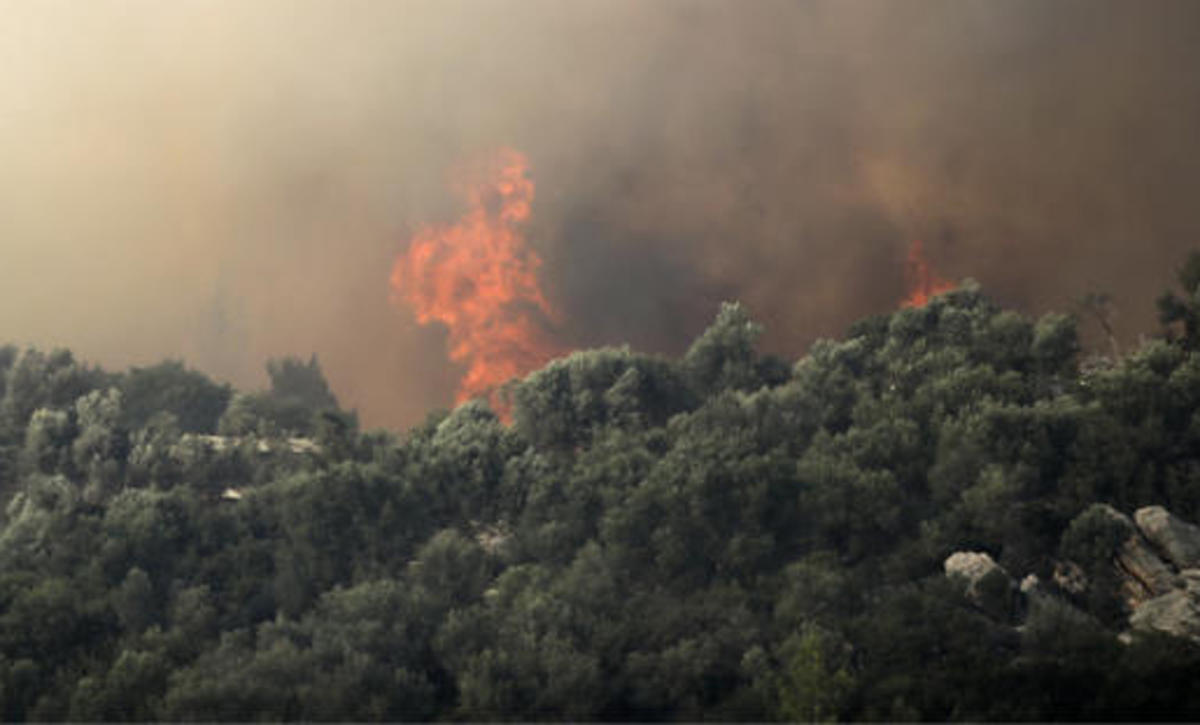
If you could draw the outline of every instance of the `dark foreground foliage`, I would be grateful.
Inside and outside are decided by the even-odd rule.
[[[956,549],[987,551],[1011,572],[1047,577],[1072,521],[1096,501],[1124,510],[1160,503],[1187,520],[1200,520],[1200,358],[1191,274],[1184,298],[1163,297],[1163,317],[1177,330],[1118,361],[1081,368],[1074,319],[1053,313],[1035,322],[997,307],[971,285],[916,308],[862,321],[841,341],[822,341],[792,367],[754,352],[758,328],[737,305],[728,305],[680,361],[617,349],[588,350],[552,363],[512,388],[514,424],[506,427],[481,403],[436,415],[406,435],[359,431],[354,416],[338,409],[315,360],[271,363],[272,390],[238,395],[175,362],[115,375],[81,364],[64,352],[0,350],[0,484],[7,507],[0,539],[0,719],[276,720],[535,719],[635,720],[1200,719],[1200,649],[1186,641],[1140,635],[1120,643],[1123,614],[1111,599],[1042,604],[1016,621],[967,599],[942,575],[942,560]],[[1064,546],[1086,553],[1104,535],[1079,524]]]

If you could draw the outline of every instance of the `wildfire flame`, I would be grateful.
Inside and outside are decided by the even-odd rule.
[[[918,239],[912,242],[908,253],[905,272],[909,291],[907,297],[901,302],[901,307],[921,307],[926,306],[933,296],[952,290],[956,287],[954,283],[942,278],[932,271],[924,256],[922,241]]]
[[[450,359],[468,367],[457,391],[456,404],[486,394],[495,410],[507,417],[496,395],[501,384],[532,371],[563,352],[548,336],[546,324],[560,318],[541,290],[537,274],[542,260],[526,243],[521,227],[530,216],[535,191],[527,159],[518,151],[504,149],[471,170],[458,185],[468,205],[466,213],[453,225],[425,226],[414,235],[406,252],[397,257],[391,276],[392,300],[409,304],[420,324],[442,323],[449,329],[448,352]]]

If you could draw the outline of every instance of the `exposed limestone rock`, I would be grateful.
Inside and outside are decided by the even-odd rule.
[[[1019,587],[1021,592],[1027,595],[1041,591],[1041,586],[1040,581],[1036,574],[1031,573],[1022,579]]]
[[[195,434],[184,434],[180,439],[185,442],[195,441],[212,451],[221,452],[234,449],[249,441],[253,441],[254,445],[253,450],[259,453],[269,453],[285,449],[295,454],[316,454],[322,452],[320,447],[313,439],[300,437],[291,437],[284,439],[256,439],[252,437],[232,437],[215,435]]]
[[[1184,521],[1173,515],[1161,506],[1143,507],[1134,513],[1134,519],[1143,536],[1163,554],[1180,570],[1200,567],[1200,527]]]
[[[1080,595],[1087,589],[1088,583],[1087,576],[1079,566],[1070,561],[1058,561],[1055,565],[1052,577],[1054,582],[1061,590],[1073,595]]]
[[[977,552],[955,552],[944,561],[944,569],[947,577],[960,580],[965,584],[965,595],[969,600],[991,615],[998,618],[1012,618],[1020,606],[1020,597],[1015,583],[1004,569],[993,560],[987,553]]]
[[[1200,589],[1200,568],[1195,568],[1193,569],[1186,569],[1180,572],[1180,578],[1181,582],[1185,588],[1196,588]]]
[[[1052,592],[1041,580],[1037,575],[1032,573],[1025,576],[1019,584],[1019,592],[1023,601],[1019,602],[1019,613],[1026,614],[1030,608],[1047,601],[1057,599]]]
[[[1153,630],[1180,637],[1184,637],[1200,642],[1200,570],[1189,570],[1190,576],[1184,577],[1185,587],[1143,602],[1130,616],[1129,621],[1132,628],[1143,630]]]
[[[494,525],[485,526],[476,520],[471,520],[471,524],[477,543],[490,554],[497,554],[510,538],[510,533],[506,524],[502,522]]]
[[[955,552],[948,557],[944,563],[945,574],[949,577],[961,577],[966,580],[968,591],[975,587],[986,576],[995,570],[1004,571],[992,558],[989,554],[981,552]]]
[[[1116,564],[1125,578],[1125,593],[1132,612],[1129,618],[1130,626],[1136,630],[1153,630],[1200,642],[1200,527],[1177,518],[1162,506],[1140,508],[1134,516],[1139,532],[1125,543],[1118,554]]]
[[[1169,567],[1157,554],[1151,546],[1142,536],[1130,518],[1110,506],[1106,505],[1102,507],[1105,512],[1122,523],[1123,527],[1129,531],[1129,535],[1116,554],[1114,562],[1122,579],[1122,595],[1130,609],[1135,609],[1146,601],[1173,591],[1176,587],[1176,577]]]
[[[1099,567],[1093,580],[1073,561],[1055,561],[1051,579],[1044,582],[1035,574],[1027,574],[1018,584],[988,553],[962,551],[951,554],[943,563],[947,578],[958,581],[967,599],[994,621],[1008,623],[1020,632],[1030,610],[1042,606],[1074,607],[1062,594],[1078,599],[1095,587],[1118,587],[1129,608],[1129,630],[1119,635],[1119,641],[1129,645],[1136,632],[1159,632],[1200,643],[1200,527],[1175,517],[1162,507],[1149,507],[1138,510],[1132,518],[1104,504],[1100,509],[1120,525],[1110,530],[1114,538],[1106,538],[1105,542],[1119,541],[1111,559],[1112,571],[1118,575],[1115,581],[1104,568],[1104,561],[1092,562]]]

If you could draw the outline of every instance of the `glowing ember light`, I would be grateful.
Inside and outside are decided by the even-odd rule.
[[[559,320],[559,314],[548,302],[539,285],[538,272],[542,260],[526,244],[521,227],[531,214],[534,188],[525,156],[506,148],[472,170],[460,185],[469,209],[455,224],[424,227],[414,235],[406,252],[397,257],[391,276],[392,300],[410,305],[421,325],[439,321],[449,329],[448,356],[467,368],[457,392],[456,404],[486,394],[495,410],[507,417],[496,394],[503,383],[526,374],[563,352],[547,335],[547,323]]]
[[[924,256],[922,243],[919,239],[913,241],[908,253],[905,273],[908,285],[908,293],[906,297],[901,303],[901,307],[922,307],[928,304],[933,296],[952,290],[956,287],[954,283],[942,278],[932,271]]]

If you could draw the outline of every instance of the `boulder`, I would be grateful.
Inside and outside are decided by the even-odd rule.
[[[1041,592],[1042,588],[1040,581],[1036,574],[1031,573],[1024,577],[1020,583],[1019,588],[1023,594],[1030,595],[1037,592]]]
[[[992,558],[989,554],[982,552],[955,552],[944,561],[944,569],[946,576],[951,578],[959,577],[965,581],[969,595],[987,575],[995,571],[1007,574]]]
[[[1104,505],[1100,509],[1120,522],[1129,535],[1116,551],[1114,563],[1122,580],[1122,595],[1130,609],[1134,609],[1150,599],[1175,591],[1177,577],[1146,539],[1141,534],[1130,518],[1110,506]]]
[[[1193,569],[1186,572],[1182,578],[1185,586],[1141,603],[1130,616],[1129,621],[1132,629],[1147,631],[1152,630],[1200,642],[1200,570]]]
[[[1179,570],[1200,568],[1200,527],[1178,518],[1161,506],[1151,506],[1138,509],[1134,515],[1135,522],[1142,535]]]
[[[1016,584],[1004,569],[985,552],[955,552],[944,561],[944,569],[947,577],[958,580],[963,583],[965,597],[990,615],[997,618],[1008,619],[1016,614],[1020,606],[1021,596]]]
[[[1141,539],[1149,543],[1169,564],[1163,561],[1162,566],[1167,569],[1171,565],[1178,570],[1164,587],[1160,572],[1152,564],[1149,569],[1142,566],[1148,560],[1142,552],[1131,553],[1128,561],[1121,557],[1133,551],[1128,544],[1122,550],[1117,564],[1137,573],[1137,578],[1146,584],[1146,589],[1155,589],[1152,595],[1134,602],[1129,620],[1132,629],[1161,632],[1200,643],[1200,527],[1180,519],[1161,506],[1152,506],[1136,510],[1134,517]]]
[[[1135,608],[1145,601],[1175,591],[1177,578],[1164,562],[1154,553],[1146,542],[1139,536],[1128,539],[1118,553],[1116,559],[1117,568],[1123,579],[1123,592],[1130,607]]]

